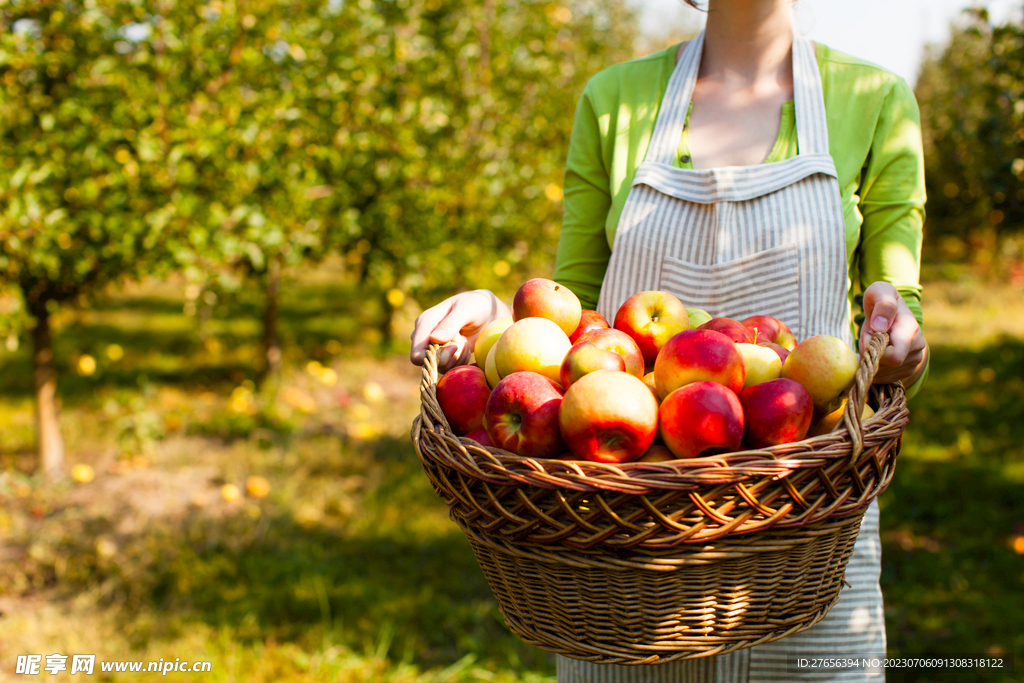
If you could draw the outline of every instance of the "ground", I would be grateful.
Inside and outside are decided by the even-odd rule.
[[[407,434],[418,407],[419,373],[400,352],[414,308],[403,308],[389,352],[379,352],[381,338],[351,291],[322,272],[286,282],[282,319],[287,361],[280,381],[258,389],[253,382],[258,333],[252,301],[201,298],[197,315],[181,282],[153,282],[101,297],[86,312],[61,314],[57,340],[68,467],[79,465],[76,478],[51,486],[33,475],[33,420],[26,349],[0,355],[0,681],[27,679],[13,674],[17,654],[93,653],[99,661],[209,660],[210,674],[169,673],[178,681],[551,681],[553,659],[509,634],[467,544],[423,475]],[[892,486],[882,497],[883,576],[890,654],[1024,655],[1024,452],[1024,310],[1019,289],[967,279],[925,285],[927,329],[934,355],[928,387],[911,405],[911,422]],[[1021,675],[976,670],[950,677],[922,671],[890,672],[889,680],[1010,681]],[[98,674],[96,680],[148,680],[156,674]],[[46,680],[79,680],[65,672]]]

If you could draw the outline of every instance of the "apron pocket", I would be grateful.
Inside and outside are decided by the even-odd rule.
[[[795,244],[788,244],[725,263],[708,265],[700,265],[667,256],[663,257],[658,288],[677,296],[686,306],[703,309],[714,317],[728,317],[740,321],[752,315],[769,315],[786,323],[798,338],[802,338],[798,260],[798,250]]]

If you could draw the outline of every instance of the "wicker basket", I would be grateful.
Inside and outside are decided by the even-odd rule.
[[[427,350],[421,385],[421,414],[413,423],[412,438],[426,474],[470,542],[510,629],[528,642],[552,652],[601,663],[646,664],[725,653],[777,639],[807,629],[823,617],[838,598],[844,574],[866,508],[889,484],[908,415],[902,384],[875,386],[870,384],[889,338],[876,333],[862,359],[843,419],[832,433],[768,449],[657,463],[607,464],[527,458],[454,436],[436,401],[437,345]],[[877,412],[862,423],[860,417],[865,400],[870,400]]]

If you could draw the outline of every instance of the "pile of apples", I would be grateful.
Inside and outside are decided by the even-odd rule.
[[[701,309],[688,309],[675,296],[658,290],[635,293],[619,309],[611,325],[595,311],[585,310],[570,289],[542,277],[526,282],[515,295],[512,316],[495,320],[481,331],[474,345],[475,364],[453,368],[442,376],[436,386],[437,400],[455,434],[523,456],[614,463],[700,457],[749,448],[765,448],[829,432],[839,420],[859,363],[856,353],[841,339],[821,334],[799,342],[783,322],[763,314],[740,321],[712,317]]]

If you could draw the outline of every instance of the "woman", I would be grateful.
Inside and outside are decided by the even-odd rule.
[[[862,307],[860,346],[876,331],[888,331],[891,338],[875,382],[902,381],[915,392],[926,374],[927,348],[921,327],[918,267],[924,199],[923,167],[918,113],[912,94],[901,78],[797,36],[789,0],[711,0],[705,32],[689,43],[602,71],[589,82],[579,103],[567,161],[563,224],[554,277],[609,319],[629,294],[657,288],[676,294],[685,304],[738,319],[755,314],[775,315],[788,323],[798,338],[827,333],[853,343],[852,303]],[[775,642],[723,656],[651,667],[600,666],[559,657],[558,681],[719,681],[882,680],[884,671],[858,669],[829,673],[793,670],[790,657],[885,658],[885,639],[879,576],[878,502],[869,507],[847,571],[848,587],[828,615],[811,630]],[[511,311],[491,293],[480,290],[457,295],[421,314],[413,333],[412,360],[419,363],[429,342],[453,342],[441,353],[441,369],[468,361],[475,334],[489,321]]]

